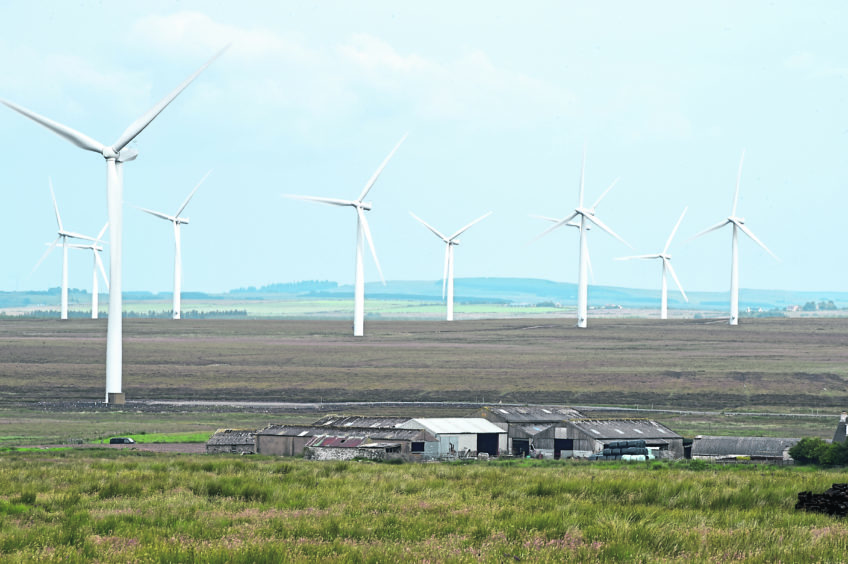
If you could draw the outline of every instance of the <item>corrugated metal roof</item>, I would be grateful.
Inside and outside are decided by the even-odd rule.
[[[311,447],[323,447],[346,448],[356,448],[369,440],[365,437],[338,436],[326,435],[314,436],[304,446]]]
[[[785,450],[795,445],[801,439],[793,438],[747,437],[712,436],[701,436],[692,442],[692,456],[727,456],[731,455],[754,456],[782,457]]]
[[[327,435],[331,434],[337,436],[366,436],[376,440],[432,441],[436,441],[434,437],[419,427],[413,428],[375,429],[367,428],[339,428],[322,426],[284,425],[274,425],[256,432],[259,436],[278,436],[297,437]]]
[[[583,415],[576,410],[562,406],[515,406],[494,405],[482,407],[481,412],[485,418],[487,416],[498,420],[510,423],[544,423],[548,422],[552,423],[580,417]]]
[[[402,425],[403,428],[413,428],[424,429],[436,435],[449,434],[473,434],[506,433],[506,431],[497,426],[493,423],[483,418],[416,418]]]
[[[610,439],[614,440],[627,439],[681,439],[681,437],[666,427],[654,421],[648,420],[622,419],[608,420],[575,420],[568,423],[598,439]]]
[[[411,417],[384,417],[362,416],[350,416],[328,415],[315,422],[314,425],[319,426],[347,427],[370,428],[393,428],[412,419]]]

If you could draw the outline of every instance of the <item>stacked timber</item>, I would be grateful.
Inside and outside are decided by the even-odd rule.
[[[795,507],[798,510],[804,510],[810,512],[816,512],[843,517],[848,516],[848,483],[835,483],[832,487],[822,494],[817,494],[807,491],[798,493],[798,501]]]

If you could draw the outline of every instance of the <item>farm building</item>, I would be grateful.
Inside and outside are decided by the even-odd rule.
[[[684,457],[683,438],[666,427],[655,421],[638,419],[609,419],[605,420],[585,419],[570,420],[563,428],[556,428],[556,436],[562,457],[584,458],[603,451],[605,445],[612,442],[628,440],[644,440],[647,447],[652,450],[656,458],[679,459]]]
[[[364,458],[374,460],[386,460],[394,458],[402,458],[402,447],[400,443],[394,442],[375,442],[366,437],[321,435],[314,437],[305,444],[304,451],[304,458],[314,460],[351,460],[357,458]]]
[[[841,415],[840,420],[838,424],[832,441],[834,443],[842,443],[846,441],[846,436],[848,436],[848,412],[843,411]]]
[[[384,442],[399,443],[401,450],[401,455],[404,459],[413,460],[422,458],[427,451],[437,450],[435,437],[424,430],[416,428],[409,429],[395,428],[383,429],[379,428],[337,427],[330,425],[309,425],[305,426],[285,425],[273,425],[256,432],[256,453],[265,455],[288,456],[302,456],[306,446],[314,437],[331,435],[337,437],[355,437],[366,438],[374,442]]]
[[[221,454],[225,453],[242,454],[253,454],[255,451],[255,435],[254,431],[239,429],[220,429],[206,442],[206,450],[207,454]]]
[[[741,457],[747,459],[766,462],[768,461],[783,462],[792,460],[788,453],[789,449],[801,440],[794,438],[748,437],[712,436],[697,436],[692,444],[692,458],[716,461],[737,459]]]
[[[319,426],[343,428],[347,427],[364,428],[372,428],[389,429],[396,428],[400,425],[412,419],[412,417],[386,417],[364,416],[350,416],[328,415],[313,423],[314,426]]]
[[[490,456],[497,456],[503,452],[507,452],[507,432],[493,423],[482,418],[416,418],[402,424],[400,428],[411,429],[422,429],[436,438],[436,442],[425,444],[424,458],[447,458],[469,456],[475,456],[482,452]]]
[[[580,413],[573,409],[561,406],[512,406],[494,405],[483,407],[480,411],[480,416],[507,431],[507,451],[514,455],[524,456],[540,454],[549,458],[560,458],[561,444],[557,442],[555,428],[565,426],[565,421],[576,418],[581,417]]]

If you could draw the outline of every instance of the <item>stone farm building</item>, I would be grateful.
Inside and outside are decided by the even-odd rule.
[[[742,459],[761,462],[787,463],[793,460],[788,453],[789,449],[801,440],[796,438],[709,436],[696,436],[692,444],[692,458],[714,461],[728,461]]]
[[[209,454],[220,454],[224,453],[239,454],[253,454],[255,451],[255,432],[250,430],[238,429],[220,429],[206,442],[206,452]]]
[[[386,460],[403,457],[401,442],[377,442],[365,437],[318,435],[307,442],[304,448],[304,458],[312,460],[350,460],[358,458],[363,458],[373,460]]]
[[[483,407],[478,414],[507,432],[507,452],[517,456],[536,456],[540,454],[545,457],[559,459],[564,445],[564,439],[556,439],[556,428],[563,428],[568,420],[583,417],[577,410],[561,406],[515,406],[494,405]]]
[[[666,427],[655,421],[638,419],[577,419],[568,422],[563,428],[556,428],[556,439],[566,441],[561,444],[561,456],[566,457],[584,458],[602,452],[606,444],[617,441],[628,440],[644,440],[648,448],[652,449],[656,458],[675,459],[684,459],[683,438]]]

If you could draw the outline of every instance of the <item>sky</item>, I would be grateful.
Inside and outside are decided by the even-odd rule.
[[[549,224],[531,215],[565,217],[577,205],[581,163],[585,151],[585,204],[590,205],[616,178],[620,180],[597,207],[597,216],[633,248],[594,228],[588,235],[595,284],[658,289],[660,262],[613,260],[621,256],[660,252],[684,207],[689,209],[670,248],[676,272],[687,291],[726,291],[730,284],[730,228],[691,238],[730,215],[740,160],[745,151],[737,213],[780,261],[740,236],[740,286],[747,288],[844,292],[848,283],[845,214],[848,209],[848,4],[835,0],[814,3],[734,2],[565,2],[221,1],[69,2],[0,0],[0,96],[110,145],[133,122],[225,45],[232,45],[131,144],[140,157],[124,167],[124,290],[164,292],[172,289],[174,244],[171,225],[137,210],[139,206],[173,214],[202,176],[212,171],[184,212],[191,222],[182,228],[183,290],[211,292],[297,280],[354,281],[355,211],[289,199],[286,193],[353,199],[403,135],[409,134],[368,195],[368,221],[386,280],[438,280],[442,275],[444,244],[410,216],[410,211],[448,235],[490,210],[492,215],[463,234],[456,255],[456,277],[527,277],[569,282],[577,280],[578,233],[564,228],[535,241]],[[2,195],[0,290],[43,290],[61,284],[61,252],[54,251],[33,273],[33,267],[57,233],[47,178],[52,180],[65,229],[95,235],[106,221],[106,177],[103,157],[81,149],[7,108],[0,105],[0,191]],[[70,254],[70,287],[91,289],[91,256],[80,251]],[[365,258],[366,281],[380,280],[372,258]]]

